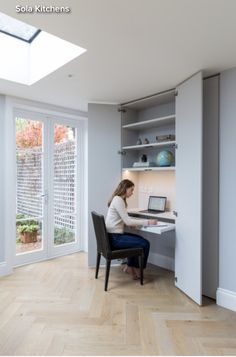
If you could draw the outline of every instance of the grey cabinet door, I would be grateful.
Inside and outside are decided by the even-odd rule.
[[[218,150],[219,144],[219,75],[203,80],[203,153],[204,151],[203,160],[203,216],[202,247],[203,271],[202,294],[216,300],[216,293],[218,286],[218,279],[219,273],[218,269],[219,259],[219,206],[219,179],[218,175],[219,171],[219,154]],[[228,181],[228,171],[227,173],[227,183]]]
[[[202,302],[202,143],[203,139],[202,130],[202,73],[198,73],[177,87],[178,94],[176,98],[176,139],[178,147],[176,151],[176,209],[177,213],[176,224],[176,237],[175,268],[176,286],[192,299],[200,305]]]
[[[96,241],[91,216],[91,211],[96,211],[105,216],[107,211],[107,203],[109,198],[121,179],[121,157],[118,153],[121,147],[121,116],[116,105],[96,104],[89,103],[88,108],[88,266],[95,266],[96,262]]]

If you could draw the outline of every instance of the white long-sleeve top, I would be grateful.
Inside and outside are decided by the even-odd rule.
[[[135,226],[148,225],[148,220],[146,219],[140,219],[132,218],[128,215],[123,198],[119,196],[115,196],[112,200],[112,201],[109,207],[105,222],[108,233],[124,233],[124,225],[131,226]]]

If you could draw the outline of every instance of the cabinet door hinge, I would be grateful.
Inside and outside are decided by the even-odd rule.
[[[176,96],[178,96],[178,91],[176,90],[174,94]]]
[[[176,283],[178,280],[178,278],[176,277],[174,279]]]
[[[174,143],[176,144],[172,144],[174,145],[172,146],[174,149],[178,149],[178,144]]]
[[[120,155],[126,155],[126,151],[122,150],[119,150],[118,153]]]
[[[178,212],[174,210],[173,213],[174,216],[178,217]]]

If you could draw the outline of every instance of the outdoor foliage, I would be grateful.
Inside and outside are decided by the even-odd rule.
[[[33,219],[32,218],[31,216],[22,214],[17,214],[16,217],[16,242],[19,243],[27,243],[36,242],[37,240],[37,234],[40,229],[40,227],[37,221]],[[23,235],[28,234],[27,238]]]
[[[16,124],[17,122],[16,129],[16,143],[18,148],[28,148],[37,147],[42,145],[42,124],[41,122],[33,121],[22,119],[17,119]],[[55,128],[54,142],[59,143],[62,139],[66,138],[68,132],[68,128],[62,125],[56,125]]]
[[[16,218],[17,220],[16,224],[17,228],[17,230],[19,233],[23,233],[26,232],[31,233],[39,230],[39,225],[38,225],[36,220],[30,219],[31,217],[27,215],[21,214],[17,214]]]
[[[72,231],[66,227],[56,227],[54,230],[54,244],[57,245],[73,242],[74,240],[74,235],[73,231]]]
[[[28,215],[22,214],[17,214],[16,217],[16,226],[18,227],[24,225],[34,225],[38,222],[36,220],[32,219],[32,217]]]
[[[20,225],[18,228],[18,232],[21,233],[30,233],[37,232],[39,229],[39,225],[35,224],[29,225],[30,224],[26,224],[24,225]]]

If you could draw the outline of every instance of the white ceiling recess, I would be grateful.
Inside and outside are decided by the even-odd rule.
[[[69,0],[39,1],[21,0],[19,4],[31,6],[38,5],[68,6],[72,9],[70,14],[35,14],[16,14],[16,7],[20,1],[10,0],[0,0],[0,11],[21,20],[50,33],[87,49],[86,53],[62,67],[33,85],[29,86],[18,84],[4,80],[0,80],[0,92],[7,94],[67,107],[87,111],[87,102],[119,103],[124,102],[174,87],[192,74],[203,69],[206,76],[236,66],[236,48],[235,44],[236,24],[235,18],[236,8],[236,0],[101,0]]]

